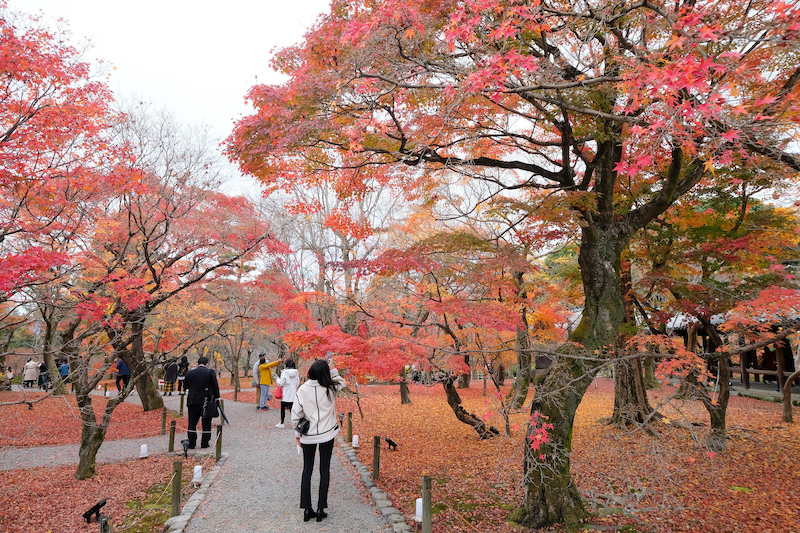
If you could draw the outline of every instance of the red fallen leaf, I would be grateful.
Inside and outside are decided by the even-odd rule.
[[[598,388],[591,387],[577,411],[571,459],[574,479],[588,501],[603,502],[601,495],[613,495],[633,512],[633,518],[615,516],[589,519],[591,525],[620,527],[626,524],[645,531],[763,532],[800,530],[800,491],[795,482],[796,457],[800,456],[800,425],[779,425],[782,405],[739,397],[731,398],[728,412],[729,450],[709,456],[703,444],[708,430],[707,414],[699,402],[679,402],[664,412],[670,419],[704,423],[698,435],[680,427],[658,426],[655,438],[641,433],[622,433],[597,421],[613,412],[613,379],[597,379]],[[525,436],[516,430],[510,438],[502,436],[482,442],[471,428],[456,420],[440,388],[410,384],[412,404],[401,405],[398,386],[360,386],[363,420],[353,397],[339,397],[336,409],[341,413],[353,412],[354,433],[360,436],[361,447],[355,450],[362,464],[372,467],[374,436],[389,437],[398,443],[397,451],[389,451],[381,440],[379,485],[393,503],[410,520],[415,511],[415,499],[420,497],[421,476],[433,477],[434,532],[468,531],[520,533],[518,528],[506,523],[510,511],[522,501],[522,454]],[[491,410],[490,424],[505,427],[495,405],[482,394],[482,386],[459,390],[465,409],[481,417]],[[656,406],[676,389],[666,386],[648,393]],[[523,427],[527,415],[512,416],[511,424]],[[729,490],[733,485],[752,488],[751,494]]]

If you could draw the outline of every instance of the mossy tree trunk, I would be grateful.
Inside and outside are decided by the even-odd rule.
[[[535,391],[531,423],[528,427],[523,467],[525,486],[522,505],[510,515],[512,521],[530,527],[537,528],[563,522],[569,530],[578,529],[580,521],[588,515],[570,473],[570,459],[574,418],[578,406],[594,376],[616,344],[619,327],[625,316],[624,306],[620,289],[619,265],[622,249],[626,244],[626,234],[616,225],[593,224],[583,228],[579,260],[585,293],[585,305],[580,323],[570,337],[571,344],[563,347],[548,369],[535,379]],[[541,440],[544,433],[547,440]]]

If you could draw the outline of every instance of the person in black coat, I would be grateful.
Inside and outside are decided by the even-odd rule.
[[[186,391],[184,384],[185,376],[189,369],[189,365],[187,356],[183,355],[178,363],[177,391],[181,394],[185,393]]]
[[[166,362],[164,366],[164,384],[165,386],[163,396],[172,395],[172,393],[175,389],[175,384],[178,378],[178,364],[174,358]]]
[[[207,367],[208,361],[207,357],[199,357],[198,366],[187,373],[184,382],[187,393],[188,431],[189,449],[195,449],[197,438],[196,428],[198,421],[202,421],[201,449],[210,447],[212,417],[203,417],[203,403],[207,393],[213,403],[217,401],[220,396],[218,383],[215,371]]]

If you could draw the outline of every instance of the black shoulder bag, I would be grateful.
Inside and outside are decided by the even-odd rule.
[[[201,418],[215,418],[219,416],[219,412],[218,408],[217,403],[213,397],[210,390],[206,387],[203,401]]]

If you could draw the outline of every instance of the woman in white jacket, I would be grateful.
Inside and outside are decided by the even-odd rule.
[[[319,360],[312,364],[308,372],[308,380],[297,391],[291,414],[292,425],[296,427],[301,418],[306,418],[311,424],[305,436],[296,431],[296,438],[298,445],[302,445],[304,464],[301,482],[301,491],[300,506],[304,511],[304,521],[309,521],[313,516],[318,522],[326,517],[327,499],[330,476],[330,464],[335,437],[340,433],[335,408],[337,392],[345,386],[345,382],[336,369],[330,369],[327,361]],[[319,492],[316,513],[311,503],[311,493],[310,486],[316,452],[318,444],[320,452],[320,473]]]
[[[295,366],[294,359],[288,358],[285,361],[285,367],[276,382],[281,388],[282,395],[281,400],[280,423],[275,426],[281,428],[285,428],[285,415],[287,411],[290,413],[296,396],[296,391],[300,384],[299,374]]]

